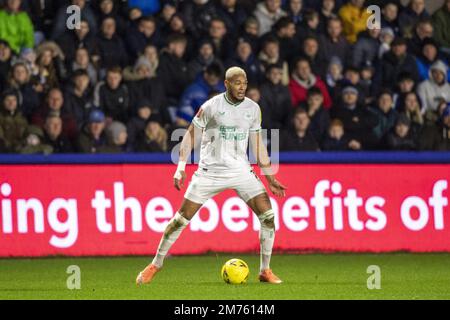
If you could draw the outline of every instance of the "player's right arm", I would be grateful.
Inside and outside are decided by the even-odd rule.
[[[174,184],[175,188],[179,191],[184,187],[184,183],[186,179],[186,173],[185,171],[186,165],[191,155],[192,150],[196,147],[196,142],[200,140],[199,137],[201,137],[204,130],[209,120],[209,115],[210,111],[207,104],[206,104],[200,108],[197,114],[193,120],[187,132],[183,138],[180,148],[180,153],[178,167],[176,172],[174,176]]]

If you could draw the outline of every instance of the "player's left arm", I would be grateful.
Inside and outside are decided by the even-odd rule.
[[[252,151],[256,158],[258,166],[260,167],[263,174],[266,178],[269,184],[269,188],[273,194],[279,197],[285,197],[287,188],[277,180],[272,168],[271,160],[268,154],[267,148],[263,141],[261,129],[257,131],[250,131],[250,143]]]

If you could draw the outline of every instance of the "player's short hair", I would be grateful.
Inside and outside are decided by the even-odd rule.
[[[238,76],[242,75],[246,77],[247,77],[246,73],[242,68],[238,67],[231,67],[226,71],[225,78],[226,80],[230,80],[235,77]]]

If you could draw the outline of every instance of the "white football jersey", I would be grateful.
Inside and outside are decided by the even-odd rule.
[[[214,97],[205,103],[200,109],[193,121],[194,125],[203,130],[201,145],[200,159],[199,168],[213,171],[218,170],[232,173],[241,172],[250,168],[247,152],[249,140],[249,132],[261,132],[261,111],[259,105],[251,99],[246,98],[241,103],[233,104],[227,97],[226,92]]]

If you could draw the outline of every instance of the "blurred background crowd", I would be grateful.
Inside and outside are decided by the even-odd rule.
[[[248,97],[259,103],[262,108],[264,129],[281,129],[280,146],[283,151],[433,150],[450,150],[450,74],[448,70],[450,53],[450,0],[441,1],[287,0],[242,1],[230,0],[77,0],[67,1],[45,0],[0,0],[0,153],[42,154],[83,153],[168,152],[175,143],[169,138],[175,129],[186,128],[204,101],[225,91],[223,83],[224,71],[231,66],[238,66],[247,71],[249,82]],[[66,12],[69,5],[77,5],[81,10],[80,27],[70,31],[71,12]],[[371,4],[381,8],[381,21],[375,21],[374,28],[367,29],[367,22],[371,15],[366,9]]]

